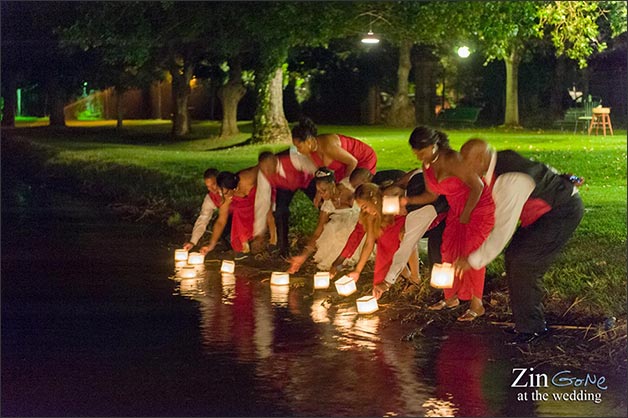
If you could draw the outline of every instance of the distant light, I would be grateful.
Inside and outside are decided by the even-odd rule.
[[[83,86],[85,87],[89,84],[86,82],[87,81],[83,82]]]
[[[460,57],[462,58],[466,58],[470,56],[470,50],[467,46],[463,46],[459,48],[458,48],[457,52]]]
[[[361,40],[362,43],[369,44],[376,44],[380,42],[380,41],[374,34],[370,29],[369,31],[365,37]]]

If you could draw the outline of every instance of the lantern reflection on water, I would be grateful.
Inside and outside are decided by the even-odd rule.
[[[278,285],[270,284],[271,294],[271,303],[277,306],[288,307],[288,299],[289,295],[290,287],[285,285]]]
[[[400,210],[399,197],[395,196],[383,196],[382,207],[382,214],[399,214]]]
[[[326,289],[329,287],[330,281],[330,276],[329,272],[317,272],[314,276],[314,289]]]
[[[176,249],[174,255],[174,260],[177,261],[187,261],[188,257],[188,251],[184,249]]]
[[[185,266],[178,270],[177,273],[177,277],[182,278],[196,278],[197,274],[196,270],[194,266]]]
[[[234,261],[228,260],[223,260],[222,263],[221,268],[221,272],[226,273],[234,273],[235,269],[235,265]]]
[[[311,312],[311,316],[312,320],[316,323],[326,323],[330,321],[328,314],[327,297],[320,297],[314,299],[312,303]]]
[[[271,276],[271,280],[270,281],[271,285],[284,286],[289,285],[290,283],[290,278],[288,273],[282,272],[273,272]]]
[[[367,295],[357,299],[357,307],[358,313],[363,314],[369,314],[374,312],[378,310],[378,305],[377,301],[374,296]]]
[[[180,282],[179,288],[182,295],[189,294],[200,290],[201,279],[195,278],[183,278]]]
[[[223,286],[228,286],[235,285],[236,279],[235,275],[230,273],[222,273],[221,276],[221,281]]]
[[[454,279],[454,270],[453,266],[449,263],[443,263],[441,264],[435,263],[432,269],[430,285],[435,288],[443,289],[447,288],[452,288]]]
[[[187,260],[178,260],[180,261],[175,261],[175,271],[177,271],[181,269],[183,267],[187,266]]]
[[[355,282],[351,277],[344,275],[340,279],[336,280],[334,284],[335,284],[338,294],[345,296],[351,295],[353,293],[357,290]]]

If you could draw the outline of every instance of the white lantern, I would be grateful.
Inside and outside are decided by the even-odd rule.
[[[182,278],[196,278],[197,274],[196,269],[192,266],[183,266],[177,273],[178,277]]]
[[[382,211],[383,214],[399,214],[400,210],[399,197],[397,196],[383,196]]]
[[[181,269],[183,267],[188,266],[187,261],[179,260],[181,261],[175,261],[175,271],[177,271]]]
[[[454,268],[450,263],[446,263],[440,264],[437,263],[433,265],[430,284],[432,287],[442,289],[448,289],[453,287],[454,275]]]
[[[279,306],[287,306],[289,297],[290,287],[283,285],[277,285],[271,284],[270,289],[271,287],[271,304]]]
[[[188,257],[188,251],[184,249],[176,249],[175,252],[174,257],[175,261],[187,261]]]
[[[329,287],[330,281],[330,276],[329,272],[317,272],[314,276],[314,289],[326,289]]]
[[[372,296],[367,295],[357,299],[357,309],[359,314],[369,314],[374,312],[378,310],[378,304],[376,299]]]
[[[204,255],[200,253],[196,252],[193,252],[188,254],[188,258],[187,260],[189,265],[200,265],[204,264]]]
[[[339,279],[335,281],[335,285],[338,293],[343,296],[347,296],[352,294],[357,290],[355,282],[351,277],[345,275]]]
[[[234,273],[235,269],[235,262],[230,260],[224,260],[222,261],[221,272],[226,273]]]
[[[289,285],[290,281],[289,274],[284,272],[273,272],[271,276],[271,279],[270,284],[273,285],[282,286]]]
[[[235,275],[230,273],[223,273],[221,276],[221,281],[223,286],[228,286],[235,285],[236,279]]]

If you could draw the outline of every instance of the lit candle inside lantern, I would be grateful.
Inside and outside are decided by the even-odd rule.
[[[314,289],[326,289],[329,287],[330,281],[330,276],[329,272],[317,272],[314,276]]]
[[[226,273],[234,273],[235,267],[235,262],[230,260],[224,260],[222,261],[221,272]]]
[[[177,273],[177,275],[181,278],[196,278],[197,273],[195,268],[193,267],[195,266],[183,266]]]
[[[283,285],[277,285],[271,284],[270,289],[271,287],[271,303],[275,305],[282,306],[287,306],[288,304],[289,295],[290,287]]]
[[[399,214],[400,211],[399,198],[398,196],[383,196],[382,211],[383,214]]]
[[[357,299],[357,308],[359,314],[369,314],[374,312],[378,310],[378,304],[376,299],[372,296],[367,295]]]
[[[183,267],[187,266],[187,261],[179,260],[181,261],[175,261],[175,270],[177,271],[181,269]]]
[[[187,261],[188,257],[188,251],[184,249],[176,249],[175,252],[174,257],[175,261]]]
[[[196,252],[193,252],[188,254],[188,263],[191,265],[199,265],[204,264],[204,255],[200,253]]]
[[[273,272],[271,276],[271,282],[270,280],[271,285],[278,285],[280,286],[285,285],[289,285],[290,281],[289,274],[284,272]]]
[[[435,288],[445,289],[446,288],[452,288],[454,279],[454,270],[453,266],[449,263],[445,263],[441,264],[435,263],[433,266],[432,271],[430,285]]]
[[[235,275],[231,273],[223,273],[221,276],[222,285],[224,286],[228,286],[235,285],[236,279]]]
[[[346,275],[335,281],[335,285],[337,290],[340,295],[345,296],[351,295],[353,293],[357,290],[354,280],[350,277]]]

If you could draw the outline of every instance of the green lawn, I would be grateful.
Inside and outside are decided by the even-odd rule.
[[[65,129],[52,129],[44,127],[20,128],[3,131],[2,150],[3,176],[12,170],[40,172],[53,179],[61,179],[112,200],[131,203],[160,202],[181,216],[184,222],[193,222],[204,193],[202,174],[207,167],[235,171],[255,164],[260,151],[270,149],[275,151],[283,149],[289,145],[237,145],[247,140],[251,129],[250,123],[242,123],[243,134],[228,140],[217,140],[218,125],[215,121],[195,124],[189,139],[173,141],[168,137],[170,126],[169,122],[125,121],[126,125],[120,133],[110,124],[78,123]],[[595,315],[625,315],[626,308],[626,131],[616,131],[614,136],[591,136],[553,131],[504,130],[496,129],[444,130],[449,134],[452,146],[456,149],[470,137],[484,138],[499,150],[512,149],[528,157],[547,163],[561,172],[570,172],[586,178],[586,182],[580,191],[586,207],[585,217],[563,255],[547,275],[546,282],[550,297],[571,304],[577,297],[585,299],[577,304],[580,310]],[[378,126],[319,126],[319,133],[336,132],[362,139],[373,147],[379,156],[378,169],[411,169],[419,166],[407,144],[411,129],[395,129]],[[297,195],[292,207],[303,220],[293,230],[306,235],[316,223],[314,211],[302,195]],[[500,277],[503,261],[499,259],[489,267],[489,276]]]

